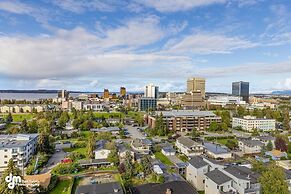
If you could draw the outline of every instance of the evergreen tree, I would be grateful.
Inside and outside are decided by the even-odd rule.
[[[150,161],[149,156],[145,155],[147,156],[142,157],[141,162],[142,169],[145,174],[145,175],[149,175],[151,172],[151,165]]]
[[[89,141],[87,145],[87,158],[92,159],[94,158],[94,152],[96,140],[95,139],[95,135],[94,133],[90,133]]]
[[[23,194],[27,193],[27,190],[25,186],[17,186],[17,185],[12,189],[8,188],[8,184],[5,180],[6,177],[11,175],[13,176],[17,176],[21,177],[21,180],[23,180],[20,169],[17,168],[14,164],[13,159],[10,159],[6,170],[3,172],[0,185],[0,193],[3,194]]]
[[[289,122],[290,124],[289,111],[285,110],[283,113],[283,130],[289,131],[290,129],[290,125]]]
[[[9,113],[6,118],[6,123],[9,124],[12,122],[13,122],[13,118],[11,113]]]
[[[38,139],[38,149],[40,152],[47,153],[51,152],[51,147],[49,138],[49,134],[43,131],[42,131],[39,136]]]
[[[27,122],[27,121],[28,120],[24,119],[21,124],[20,127],[21,134],[22,133],[28,133],[29,129]]]
[[[269,141],[266,147],[267,151],[269,151],[273,150],[273,145],[271,141]]]
[[[287,194],[289,193],[287,184],[285,181],[285,175],[283,170],[279,167],[274,164],[272,164],[264,171],[259,179],[262,189],[262,194],[283,194]]]

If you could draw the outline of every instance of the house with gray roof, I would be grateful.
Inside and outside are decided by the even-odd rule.
[[[262,148],[264,145],[265,144],[258,140],[246,139],[239,139],[238,142],[239,149],[245,154],[257,154],[261,152]]]
[[[178,137],[175,144],[179,151],[188,157],[190,157],[203,154],[204,150],[204,146],[200,143],[196,142],[191,139],[187,137]]]
[[[124,194],[124,192],[120,184],[116,182],[111,182],[113,183],[94,184],[78,186],[76,190],[76,194]]]
[[[232,185],[232,181],[231,177],[230,177],[221,171],[221,170],[216,169],[214,170],[209,172],[205,174],[205,194],[220,194],[226,192],[230,192],[233,190]]]
[[[259,181],[260,174],[251,170],[252,169],[242,166],[228,166],[230,167],[226,167],[223,171],[226,175],[232,178],[233,182],[232,186],[238,193],[245,194],[251,193],[252,194],[260,194],[261,188]]]

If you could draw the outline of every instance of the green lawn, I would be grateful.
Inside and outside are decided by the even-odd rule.
[[[25,119],[28,120],[32,119],[33,118],[33,114],[31,113],[12,113],[13,121],[14,122],[20,122]],[[8,115],[6,114],[5,114],[4,118]]]
[[[59,181],[55,188],[49,193],[51,194],[71,194],[71,189],[73,188],[71,188],[73,183],[73,179],[69,180],[65,180]]]
[[[168,166],[173,165],[171,161],[163,154],[160,152],[156,152],[155,155],[156,158],[160,160],[160,161],[166,165],[170,165]]]
[[[226,145],[228,139],[219,139],[218,138],[217,143],[224,145]]]
[[[72,192],[70,193],[75,194],[76,192],[76,190],[79,185],[79,184],[82,179],[83,178],[75,178],[72,190]]]
[[[86,155],[86,147],[82,148],[68,148],[62,149],[66,152],[78,152],[78,153]]]
[[[95,112],[93,113],[95,117],[100,118],[102,117],[107,118],[121,118],[119,117],[123,118],[124,116],[124,114],[120,112],[113,112],[109,113],[105,112]]]
[[[187,162],[188,161],[188,157],[182,154],[181,154],[177,156],[179,157],[178,158],[182,160],[183,162]]]

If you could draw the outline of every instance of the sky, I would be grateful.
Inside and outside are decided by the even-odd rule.
[[[236,81],[250,81],[250,93],[266,93],[276,90],[291,90],[291,0],[90,0],[0,0],[0,89],[62,89],[84,91],[102,91],[105,87],[112,91],[119,91],[120,86],[125,86],[128,91],[142,91],[144,86],[149,83],[153,83],[159,86],[161,91],[186,91],[186,80],[191,77],[206,77],[206,92],[231,92],[231,82]]]

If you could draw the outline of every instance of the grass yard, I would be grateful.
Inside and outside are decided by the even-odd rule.
[[[228,139],[219,139],[218,138],[217,143],[224,145],[226,145]]]
[[[105,112],[93,112],[94,116],[98,118],[99,118],[103,117],[107,119],[108,118],[123,118],[124,116],[124,114],[120,112],[113,112],[109,113]]]
[[[25,119],[28,120],[32,119],[34,115],[31,113],[12,113],[13,121],[14,122],[20,122]],[[5,119],[8,114],[5,114],[4,117]]]
[[[166,165],[171,166],[169,165],[173,165],[171,161],[162,153],[160,152],[156,152],[155,155],[156,158],[160,160],[160,161]]]
[[[78,152],[78,153],[86,155],[86,147],[82,148],[64,148],[63,150],[66,152]]]
[[[72,187],[73,183],[73,179],[69,180],[63,180],[59,181],[55,188],[49,193],[52,194],[61,194],[59,193],[66,194],[71,194]]]

